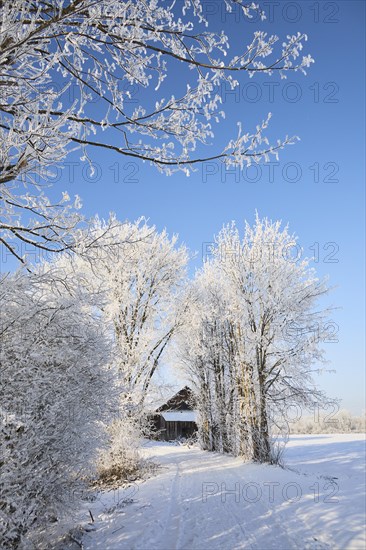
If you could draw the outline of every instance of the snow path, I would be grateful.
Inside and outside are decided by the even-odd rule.
[[[286,464],[291,470],[272,466],[244,463],[239,459],[166,443],[148,443],[143,450],[145,456],[162,465],[158,475],[127,489],[105,493],[93,505],[93,515],[98,518],[94,524],[95,530],[84,535],[83,546],[86,550],[207,550],[266,549],[287,550],[362,549],[366,548],[364,525],[365,503],[365,447],[364,436],[359,434],[337,435],[293,436],[286,449]],[[124,498],[132,498],[132,504],[123,503]]]

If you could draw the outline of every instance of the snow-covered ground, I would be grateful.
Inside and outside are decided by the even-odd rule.
[[[157,475],[126,489],[105,493],[89,507],[95,517],[94,529],[83,536],[83,549],[127,550],[218,549],[222,550],[241,549],[352,549],[365,549],[365,440],[362,434],[311,435],[292,436],[285,451],[286,469],[273,466],[244,463],[239,459],[166,443],[148,443],[144,449],[144,454],[162,465]],[[126,504],[125,499],[133,500]]]

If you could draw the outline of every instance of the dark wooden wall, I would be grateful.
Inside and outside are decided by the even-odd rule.
[[[187,438],[192,436],[197,430],[197,423],[190,421],[166,421],[162,415],[156,414],[151,418],[154,430],[156,434],[156,439],[161,440],[167,440],[165,441],[174,440],[180,438]]]

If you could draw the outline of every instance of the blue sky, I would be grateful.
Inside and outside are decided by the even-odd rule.
[[[166,227],[170,233],[179,233],[181,240],[199,253],[190,271],[200,265],[202,244],[211,240],[225,222],[235,220],[241,225],[245,219],[253,221],[256,208],[260,215],[289,222],[290,229],[297,233],[305,255],[312,255],[316,246],[319,251],[319,261],[314,265],[320,275],[329,275],[330,283],[337,287],[326,301],[342,308],[334,313],[333,320],[339,327],[339,342],[326,345],[329,364],[326,368],[335,372],[319,375],[317,381],[333,397],[343,398],[342,406],[356,413],[365,408],[364,395],[365,378],[364,357],[364,243],[365,136],[364,132],[365,98],[365,46],[364,42],[365,6],[364,1],[330,2],[264,2],[263,7],[273,15],[264,23],[254,22],[246,23],[235,15],[222,14],[218,8],[220,2],[206,2],[206,8],[216,12],[208,18],[212,29],[224,29],[230,37],[234,50],[249,43],[252,32],[262,28],[281,37],[300,31],[309,35],[304,54],[311,53],[315,60],[306,77],[299,73],[289,75],[287,80],[260,75],[250,80],[246,74],[242,76],[239,90],[235,95],[222,92],[226,121],[215,129],[216,136],[206,154],[218,151],[236,132],[236,122],[240,120],[249,131],[271,111],[273,115],[268,135],[274,139],[287,135],[300,135],[301,141],[281,152],[279,163],[242,172],[228,173],[218,164],[204,165],[188,178],[181,173],[166,177],[147,164],[131,162],[109,152],[91,151],[100,171],[100,181],[88,181],[88,168],[80,162],[74,169],[74,182],[68,176],[67,166],[51,193],[67,189],[71,194],[78,193],[83,199],[83,211],[88,217],[97,213],[104,218],[113,210],[121,220],[135,219],[143,215],[160,229]],[[175,85],[185,87],[184,74],[177,66],[172,68],[172,79]],[[135,88],[134,97],[139,100],[141,91]],[[155,98],[152,86],[149,99]],[[78,162],[77,156],[67,160]]]

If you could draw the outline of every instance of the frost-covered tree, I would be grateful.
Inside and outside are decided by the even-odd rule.
[[[216,238],[211,257],[196,278],[196,297],[191,306],[196,324],[193,329],[187,322],[187,337],[191,345],[189,350],[185,349],[185,362],[200,388],[204,401],[202,405],[203,415],[209,415],[212,419],[202,418],[206,425],[206,436],[211,442],[209,448],[224,450],[227,446],[232,452],[262,461],[271,460],[271,422],[285,418],[289,407],[295,404],[307,409],[325,398],[316,387],[312,378],[313,364],[324,361],[323,341],[331,341],[333,325],[329,322],[329,310],[319,307],[318,299],[328,292],[326,282],[317,278],[309,259],[298,258],[297,239],[278,223],[257,217],[253,228],[246,223],[243,238],[234,223],[224,227]]]
[[[211,451],[234,452],[233,443],[235,436],[232,430],[234,422],[235,410],[235,398],[233,389],[235,349],[229,336],[232,332],[233,327],[229,315],[229,308],[228,297],[225,291],[226,283],[212,264],[206,263],[204,269],[196,275],[195,279],[188,288],[186,296],[187,307],[183,317],[184,322],[182,328],[177,337],[180,360],[192,382],[192,387],[195,388],[196,404],[199,414],[199,436],[202,447]]]
[[[106,222],[96,219],[91,224],[81,243],[87,243],[85,250],[83,244],[77,248],[78,255],[73,258],[65,257],[56,263],[72,262],[87,286],[103,296],[100,308],[105,325],[114,336],[114,361],[118,369],[123,390],[132,407],[136,405],[142,406],[154,374],[157,370],[164,352],[174,333],[181,322],[181,315],[183,306],[182,293],[185,283],[188,254],[185,246],[177,244],[178,236],[169,237],[166,231],[159,232],[143,218],[133,222],[119,222],[113,216]]]
[[[52,204],[39,187],[48,181],[50,168],[63,162],[71,151],[81,148],[82,159],[87,160],[92,149],[96,147],[114,151],[125,158],[148,161],[167,173],[177,170],[189,171],[195,163],[208,159],[219,159],[228,164],[242,164],[267,158],[294,139],[286,137],[271,145],[264,134],[270,115],[253,129],[239,129],[238,134],[221,150],[209,154],[198,150],[199,146],[208,144],[213,136],[212,122],[223,117],[217,88],[224,80],[233,88],[238,85],[237,77],[242,73],[252,76],[257,73],[279,73],[285,78],[288,71],[305,71],[313,61],[310,55],[300,54],[307,36],[300,33],[289,35],[281,43],[278,36],[256,31],[241,50],[229,56],[229,38],[222,32],[209,32],[202,0],[187,0],[171,4],[158,0],[56,0],[52,2],[40,0],[0,0],[0,175],[2,210],[0,225],[3,245],[20,257],[16,244],[17,240],[50,250],[60,250],[73,244],[69,233],[79,220],[66,196],[57,204]],[[223,0],[228,10],[239,7],[247,19],[256,12],[263,13],[254,3],[247,4],[241,0]],[[177,90],[174,72],[178,67],[181,72],[187,69],[187,86]],[[131,101],[131,85],[141,89],[141,101],[136,104]],[[152,94],[142,94],[151,86],[155,87]],[[24,190],[25,182],[32,185]]]
[[[124,478],[138,468],[140,459],[136,449],[141,433],[145,432],[147,424],[144,419],[144,406],[151,382],[172,337],[182,322],[181,314],[184,307],[182,295],[185,282],[188,254],[185,246],[177,244],[177,236],[169,237],[165,231],[159,232],[142,218],[133,223],[120,223],[113,215],[105,222],[96,217],[90,224],[87,231],[78,232],[77,255],[61,254],[44,266],[74,295],[74,280],[79,284],[85,293],[89,293],[96,314],[110,338],[112,363],[116,373],[118,396],[116,407],[117,414],[110,418],[108,425],[109,443],[100,455],[99,471],[102,479]]]
[[[0,472],[1,479],[0,502],[0,547],[31,547],[28,537],[33,535],[41,527],[58,520],[73,507],[88,490],[87,482],[93,475],[99,445],[104,444],[106,436],[103,423],[113,407],[114,384],[111,370],[107,369],[110,350],[110,343],[100,318],[96,316],[90,298],[72,277],[48,267],[36,275],[25,275],[19,272],[2,278],[0,282],[1,343],[0,352],[0,421],[1,443]]]

